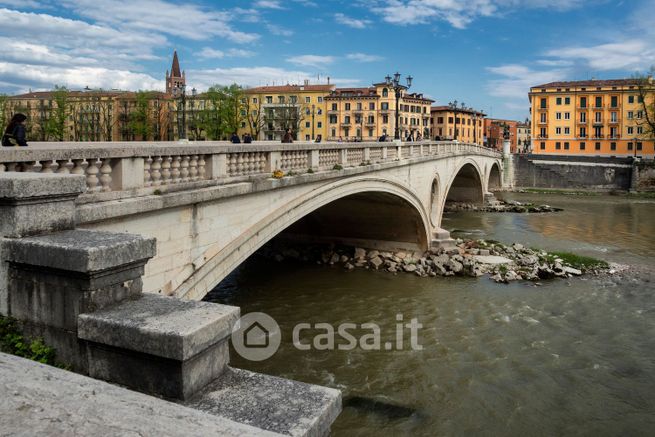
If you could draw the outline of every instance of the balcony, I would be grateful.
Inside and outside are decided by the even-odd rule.
[[[594,120],[593,123],[594,126],[601,126],[605,123],[604,122],[603,120],[598,121],[600,120]]]
[[[621,122],[618,119],[616,120],[611,120],[610,119],[609,124],[618,124]]]
[[[580,125],[587,125],[588,123],[588,121],[586,120],[578,120],[576,123]]]
[[[347,127],[351,126],[351,122],[347,121],[349,122],[343,122],[342,121],[341,126]]]
[[[541,125],[547,125],[548,122],[546,121],[539,121],[538,124]]]

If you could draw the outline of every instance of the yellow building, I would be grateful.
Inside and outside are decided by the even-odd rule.
[[[484,117],[487,115],[471,108],[463,108],[455,106],[435,106],[431,108],[431,116],[432,138],[443,140],[456,140],[461,142],[472,143],[483,145],[484,137]]]
[[[634,79],[578,81],[570,82],[555,82],[532,87],[529,94],[532,118],[531,126],[532,140],[532,152],[538,154],[558,154],[620,156],[653,156],[655,152],[655,141],[645,121],[645,112],[642,100],[652,107],[655,96],[655,86],[651,78],[644,82]]]
[[[311,141],[316,139],[320,134],[322,139],[326,139],[326,105],[325,98],[331,91],[335,90],[335,86],[330,84],[311,85],[307,81],[302,85],[267,86],[244,89],[243,112],[245,119],[241,121],[240,135],[250,133],[254,140],[281,140],[287,128],[291,128],[296,140]]]
[[[395,135],[396,117],[396,101],[395,92],[385,83],[378,83],[370,87],[360,88],[339,88],[334,90],[326,97],[328,118],[327,139],[332,141],[339,140],[375,141],[384,134],[391,140]],[[403,87],[398,103],[399,127],[399,133],[402,140],[411,135],[413,139],[424,138],[430,138],[429,113],[433,100],[424,98],[422,94],[411,94]]]

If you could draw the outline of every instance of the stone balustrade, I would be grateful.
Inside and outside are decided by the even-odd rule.
[[[0,149],[0,172],[20,172],[77,174],[86,176],[87,193],[92,194],[149,188],[152,192],[160,188],[171,188],[201,181],[222,181],[226,182],[253,177],[268,177],[276,170],[298,173],[334,170],[335,166],[353,167],[419,158],[443,157],[467,154],[498,157],[500,152],[473,144],[429,141],[417,142],[326,143],[299,142],[290,144],[263,141],[251,144],[234,144],[223,142],[171,142],[31,143],[29,148]]]

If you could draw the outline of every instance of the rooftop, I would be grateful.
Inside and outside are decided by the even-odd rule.
[[[458,108],[460,107],[456,108],[457,112],[474,114],[475,115],[485,116],[488,115],[478,110],[467,108]],[[455,109],[451,107],[446,105],[442,105],[444,106],[432,106],[431,108],[431,112],[449,111],[453,111]]]
[[[265,86],[249,88],[243,90],[247,93],[272,93],[295,92],[307,91],[312,92],[329,92],[335,89],[335,85],[331,84],[307,85],[296,85],[286,84],[288,85],[274,86]]]
[[[572,81],[566,81],[552,82],[531,87],[531,89],[542,88],[564,88],[587,87],[608,87],[631,86],[639,85],[640,79],[631,78],[627,79],[594,80]],[[650,81],[652,84],[652,77]]]

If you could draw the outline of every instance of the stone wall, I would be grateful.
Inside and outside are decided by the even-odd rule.
[[[639,191],[655,191],[655,161],[641,161],[637,166],[637,172],[635,180],[636,190]]]
[[[528,188],[581,189],[610,190],[627,190],[631,188],[632,166],[632,158],[619,158],[559,156],[513,155],[511,165],[513,166],[514,180],[513,186],[517,188]]]

